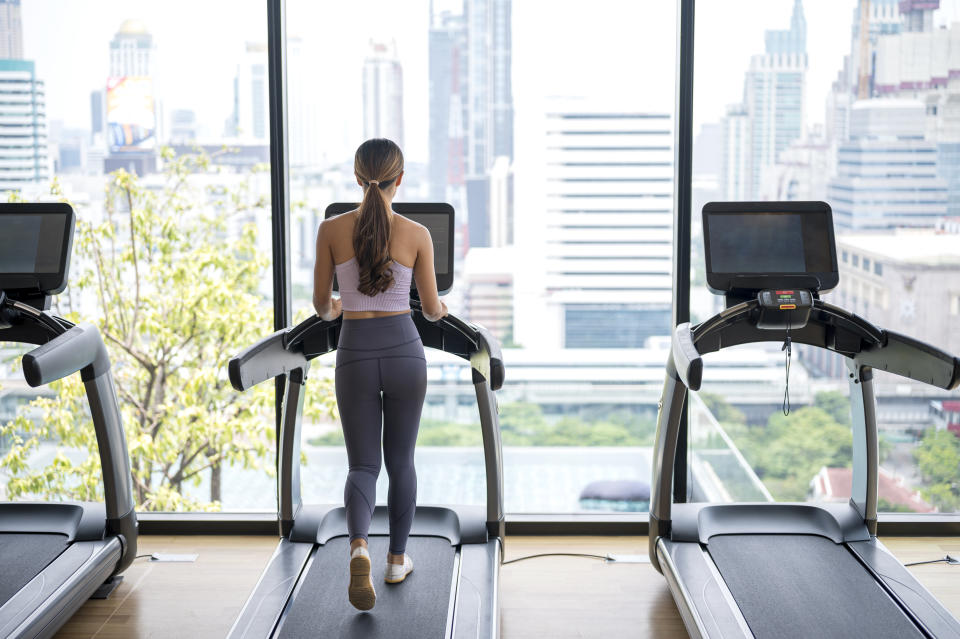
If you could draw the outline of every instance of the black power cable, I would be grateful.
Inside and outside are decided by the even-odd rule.
[[[571,557],[577,557],[597,559],[605,561],[611,561],[612,559],[609,555],[603,556],[594,554],[578,553],[541,553],[508,560],[503,562],[502,565],[505,565],[517,562],[536,558],[556,556]]]
[[[944,555],[946,556],[940,559],[914,562],[905,564],[904,565],[908,567],[920,565],[940,563],[945,563],[951,565],[955,565],[960,564],[960,559],[953,557],[949,555]]]

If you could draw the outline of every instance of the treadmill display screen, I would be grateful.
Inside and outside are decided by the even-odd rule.
[[[712,270],[727,273],[804,273],[829,268],[829,256],[817,248],[827,249],[822,244],[819,248],[814,241],[808,256],[803,230],[803,217],[798,214],[761,214],[718,214],[712,217],[710,228],[711,238]]]
[[[444,213],[405,213],[404,216],[428,228],[430,232],[434,247],[434,260],[435,270],[438,276],[448,274],[450,269],[449,260],[449,254],[450,217]]]
[[[74,214],[70,205],[62,203],[0,203],[0,289],[10,293],[14,291],[29,291],[51,295],[62,292],[66,286],[73,232]]]
[[[819,290],[827,290],[839,283],[831,211],[825,203],[803,202],[772,202],[768,203],[709,203],[703,209],[703,224],[708,285],[716,292],[728,291],[734,288],[754,288],[744,282],[769,278],[772,288],[777,286],[776,280],[786,283],[790,276],[808,276],[820,282]]]
[[[64,230],[64,217],[58,214],[42,215],[8,215],[2,216],[2,227],[3,231],[0,235],[0,274],[56,274],[59,270]]]

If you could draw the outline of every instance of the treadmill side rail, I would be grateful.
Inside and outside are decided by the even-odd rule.
[[[753,635],[712,560],[698,543],[675,543],[662,537],[657,544],[656,550],[661,568],[690,637],[694,639],[734,639],[739,638],[752,639]]]
[[[494,639],[500,636],[499,601],[499,575],[501,560],[501,547],[498,539],[492,539],[485,544],[463,544],[460,553],[460,577],[457,588],[451,639]]]
[[[294,589],[313,548],[313,543],[298,543],[282,539],[229,633],[228,639],[271,637]]]
[[[103,541],[76,542],[72,544],[32,580],[0,608],[0,636],[9,639],[29,639],[52,637],[67,620],[73,615],[113,572],[121,556],[121,544],[119,538],[113,537]]]
[[[939,639],[960,639],[960,623],[880,542],[874,538],[870,540],[848,543],[848,547],[859,560],[877,577],[882,581],[886,589],[911,616],[922,624],[931,634]]]

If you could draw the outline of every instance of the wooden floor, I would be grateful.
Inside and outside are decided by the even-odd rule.
[[[140,541],[139,553],[198,553],[196,563],[158,563],[139,558],[126,573],[126,579],[108,601],[89,601],[57,635],[58,639],[169,638],[201,638],[225,636],[276,545],[276,539],[264,537],[143,536]],[[663,579],[648,563],[613,564],[587,558],[549,557],[502,566],[502,638],[672,638],[684,636],[682,623]],[[632,537],[508,537],[505,559],[546,552],[646,554],[646,538]],[[960,538],[889,538],[882,541],[903,563],[938,558],[947,553],[960,555]],[[912,568],[916,576],[959,618],[960,614],[960,567],[935,564]]]

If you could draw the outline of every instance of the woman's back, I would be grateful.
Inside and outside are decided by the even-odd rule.
[[[363,292],[361,282],[365,265],[361,263],[362,256],[356,255],[357,226],[360,220],[359,209],[323,221],[318,239],[318,254],[317,275],[328,269],[337,273],[345,317],[358,319],[409,311],[409,293],[412,280],[416,281],[418,290],[427,292],[420,299],[432,309],[444,308],[437,297],[431,236],[427,228],[388,209],[389,235],[386,254],[391,261],[389,268],[393,281],[385,288],[372,295],[368,292]],[[329,264],[320,264],[324,250],[329,256]],[[321,248],[319,238],[325,246]]]
[[[394,262],[410,268],[414,267],[417,257],[420,239],[423,232],[430,233],[425,227],[400,215],[390,213],[391,222],[390,239],[388,247],[389,254]],[[334,263],[341,264],[355,257],[354,238],[359,211],[355,210],[323,221],[325,235],[329,233],[329,243]]]

